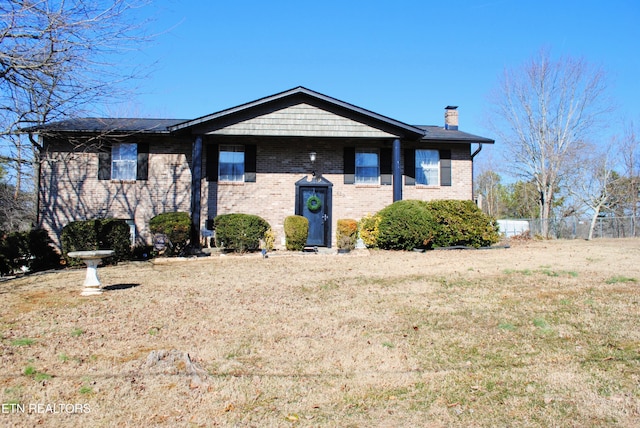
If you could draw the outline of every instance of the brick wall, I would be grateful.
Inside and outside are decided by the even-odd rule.
[[[42,163],[39,198],[40,226],[48,230],[58,246],[61,229],[71,221],[110,217],[135,220],[139,243],[152,243],[147,224],[151,218],[159,213],[171,211],[182,211],[189,212],[191,197],[191,174],[189,164],[191,160],[191,142],[165,138],[157,138],[150,141],[148,179],[143,181],[124,181],[98,180],[98,152],[100,147],[73,146],[68,143],[53,143]]]
[[[284,236],[284,217],[295,214],[296,182],[306,176],[310,177],[313,170],[332,183],[332,235],[335,235],[337,220],[344,218],[358,219],[367,214],[373,214],[393,202],[393,190],[391,185],[365,186],[354,184],[343,184],[343,143],[334,141],[315,141],[289,139],[257,145],[257,174],[255,183],[227,183],[203,182],[203,204],[202,219],[212,218],[217,214],[242,213],[259,215],[270,223],[276,234],[276,246],[280,247],[281,240]],[[452,186],[403,186],[403,199],[457,199],[472,200],[472,173],[469,144],[450,147],[452,152]],[[383,142],[371,141],[367,143],[346,143],[361,148],[379,148]],[[312,150],[318,154],[315,164],[310,163],[309,154]],[[335,246],[335,236],[332,236],[332,246]]]
[[[57,244],[63,226],[72,221],[108,217],[135,220],[139,242],[152,243],[147,223],[154,216],[163,212],[180,211],[189,212],[191,200],[191,140],[161,136],[150,140],[148,180],[127,182],[104,180],[98,180],[98,148],[75,147],[67,143],[56,143],[42,164],[40,195],[40,225],[49,230]],[[392,185],[366,186],[343,183],[343,149],[345,145],[361,148],[378,148],[391,143],[387,140],[355,140],[347,142],[337,140],[293,139],[259,140],[257,147],[257,171],[255,183],[215,183],[202,178],[201,230],[207,219],[219,214],[242,213],[259,215],[270,223],[276,234],[276,245],[279,249],[284,233],[284,218],[295,213],[296,182],[314,171],[332,183],[332,235],[335,235],[337,219],[346,218],[360,219],[363,215],[375,213],[393,202]],[[469,144],[447,146],[452,152],[452,186],[435,187],[403,186],[403,199],[472,199],[472,170]],[[311,151],[317,152],[317,160],[313,165],[308,157]]]

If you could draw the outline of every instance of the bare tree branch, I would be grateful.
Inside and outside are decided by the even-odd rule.
[[[16,174],[16,194],[20,194],[21,178],[24,174],[32,174],[35,169],[23,167],[28,163],[39,164],[42,147],[36,139],[20,134],[20,130],[73,116],[101,104],[126,100],[130,94],[125,89],[123,83],[138,77],[138,70],[121,63],[122,54],[138,49],[151,39],[144,33],[145,21],[136,20],[135,10],[147,4],[149,0],[100,0],[96,1],[62,0],[5,0],[0,3],[0,152],[10,163]]]
[[[505,71],[496,94],[494,102],[496,113],[492,120],[492,127],[507,145],[510,173],[526,181],[535,181],[539,195],[540,218],[546,220],[550,218],[555,193],[565,179],[575,171],[577,156],[611,110],[606,94],[606,84],[603,70],[588,65],[584,60],[567,57],[554,62],[547,51],[541,51],[539,55],[520,68]],[[548,235],[547,222],[543,221],[543,234]]]

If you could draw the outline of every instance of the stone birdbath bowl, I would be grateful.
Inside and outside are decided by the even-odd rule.
[[[103,258],[109,257],[114,254],[114,250],[93,250],[89,251],[77,251],[69,252],[67,256],[74,258],[78,258],[84,261],[87,267],[86,276],[84,283],[84,287],[81,293],[82,296],[90,296],[102,294],[101,284],[97,275],[97,268]]]

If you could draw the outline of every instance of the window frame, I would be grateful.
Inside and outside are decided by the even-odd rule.
[[[218,182],[223,183],[242,183],[245,181],[246,167],[246,150],[244,145],[236,144],[220,144],[218,156]],[[242,162],[223,162],[223,153],[242,153]],[[229,164],[233,165],[231,174],[225,174],[224,178],[222,172],[223,164]],[[235,171],[235,165],[241,165],[242,167],[242,175],[238,174],[238,171]],[[230,175],[232,179],[227,178]]]
[[[432,187],[436,187],[440,186],[441,182],[441,155],[439,150],[435,149],[416,149],[414,154],[415,164],[415,186]],[[437,163],[431,165],[428,169],[434,173],[435,179],[435,183],[429,183],[425,175],[425,168],[420,165],[419,160],[419,152],[428,152],[435,153],[437,159]]]
[[[354,184],[362,186],[366,186],[368,185],[373,186],[380,185],[380,151],[377,149],[367,149],[364,148],[360,149],[355,149],[355,161],[354,180]],[[366,154],[375,154],[376,159],[376,163],[375,167],[376,171],[376,175],[363,175],[358,172],[365,168],[374,168],[374,166],[367,164],[363,165],[359,165],[359,158],[362,159],[359,155],[363,155]],[[365,180],[364,178],[369,178],[369,180]]]
[[[138,143],[114,143],[111,148],[110,179],[116,181],[136,181],[138,174]],[[135,151],[127,153],[123,153],[123,148],[127,147],[133,147]],[[122,155],[126,154],[126,158]]]

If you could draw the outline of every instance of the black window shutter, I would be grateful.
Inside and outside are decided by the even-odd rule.
[[[148,180],[148,170],[149,148],[149,143],[137,143],[137,167],[136,180]]]
[[[344,164],[344,184],[355,184],[355,147],[344,147],[344,154],[343,158]]]
[[[102,148],[103,151],[98,152],[98,180],[111,180],[111,161],[112,157],[111,150],[111,146],[107,146]]]
[[[405,185],[415,185],[415,149],[404,149],[404,165]]]
[[[245,150],[244,159],[245,164],[244,167],[245,182],[256,182],[256,163],[257,152],[256,145],[245,145],[244,150]]]
[[[380,181],[381,185],[392,185],[392,171],[393,167],[392,162],[392,152],[391,148],[381,148],[380,153],[379,163],[380,167]]]
[[[439,150],[440,162],[440,186],[452,186],[451,167],[451,150]]]
[[[218,144],[206,144],[206,173],[207,181],[212,182],[218,182],[218,165],[219,157],[218,148]]]

